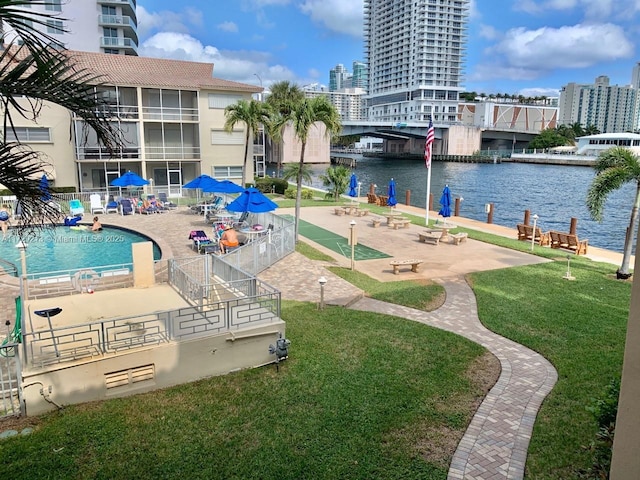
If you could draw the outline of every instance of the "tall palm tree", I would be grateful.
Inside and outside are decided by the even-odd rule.
[[[249,142],[252,134],[258,131],[261,125],[268,125],[271,118],[271,110],[263,103],[253,99],[248,100],[241,99],[234,104],[226,106],[224,113],[226,118],[224,126],[224,130],[228,132],[232,132],[236,124],[241,122],[245,124],[245,144],[242,179],[243,188],[247,183],[247,169]]]
[[[91,128],[102,145],[112,151],[123,144],[120,133],[114,127],[107,103],[94,93],[96,88],[101,85],[100,78],[76,66],[72,56],[61,47],[56,39],[44,33],[39,32],[37,28],[45,26],[50,18],[61,19],[53,14],[15,9],[32,3],[24,0],[0,0],[0,20],[4,25],[4,39],[11,40],[12,36],[19,37],[21,45],[14,45],[0,52],[0,98],[4,132],[13,132],[16,141],[6,142],[6,136],[0,139],[0,183],[14,194],[23,207],[22,227],[32,228],[50,221],[56,221],[59,213],[47,200],[50,192],[42,192],[39,180],[47,165],[44,155],[19,142],[14,127],[14,118],[19,116],[36,122],[46,101],[68,109],[84,120],[85,136]]]
[[[312,128],[318,128],[318,124],[322,124],[325,128],[325,136],[329,138],[333,134],[337,134],[342,128],[339,114],[336,109],[325,96],[319,97],[307,98],[294,105],[292,110],[289,115],[280,117],[273,125],[274,130],[281,133],[288,124],[292,126],[295,136],[301,143],[300,157],[299,162],[300,166],[297,178],[297,188],[295,208],[295,239],[296,243],[298,239],[298,229],[300,214],[300,209],[302,186],[302,175],[304,164],[305,152],[308,139]]]
[[[280,81],[272,84],[269,89],[270,93],[266,98],[265,102],[271,109],[274,115],[271,125],[277,124],[276,117],[288,118],[296,106],[304,100],[304,93],[299,86],[288,81]],[[280,143],[279,132],[269,129],[269,137],[275,141]],[[282,157],[280,152],[277,153],[277,166],[279,172],[282,167]]]
[[[632,251],[635,227],[637,221],[640,204],[640,158],[628,149],[623,147],[614,147],[601,153],[598,157],[595,167],[596,175],[593,180],[588,191],[586,203],[592,218],[598,221],[602,220],[604,205],[609,194],[613,191],[618,189],[627,183],[636,183],[636,193],[631,212],[629,224],[626,231],[622,263],[617,272],[617,278],[624,279],[631,277],[629,269]]]
[[[284,167],[282,178],[287,181],[294,179],[297,181],[301,166],[299,163],[289,163]],[[305,182],[310,185],[313,181],[311,168],[308,165],[304,164],[302,166],[302,176],[303,182]]]

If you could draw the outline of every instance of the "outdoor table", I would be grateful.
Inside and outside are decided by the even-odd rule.
[[[358,212],[359,208],[359,204],[351,203],[347,203],[349,204],[343,204],[343,207],[342,207],[347,213],[347,214],[351,215],[355,212]]]
[[[390,212],[392,213],[385,213],[380,215],[384,216],[387,220],[387,225],[390,225],[393,219],[397,218],[402,217],[402,214],[394,212]]]
[[[251,228],[244,228],[237,231],[240,233],[246,236],[246,243],[250,243],[254,241],[255,239],[267,234],[267,230],[263,229],[264,230],[255,230]]]
[[[457,228],[457,225],[451,224],[437,224],[430,227],[430,228],[442,231],[441,240],[448,240],[449,230]]]

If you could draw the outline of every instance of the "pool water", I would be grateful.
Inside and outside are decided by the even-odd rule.
[[[86,230],[79,230],[72,227],[57,226],[39,231],[23,240],[27,244],[26,253],[27,274],[34,274],[81,268],[94,268],[104,266],[132,263],[132,253],[131,244],[139,242],[152,241],[142,234],[127,230],[105,226],[101,232],[93,232]],[[16,265],[21,275],[21,262],[20,251],[16,246],[20,239],[10,228],[9,233],[5,240],[0,240],[0,258]],[[160,260],[161,252],[158,246],[153,242],[154,260]]]

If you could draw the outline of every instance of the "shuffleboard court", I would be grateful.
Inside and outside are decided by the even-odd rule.
[[[335,233],[300,219],[299,222],[299,234],[347,258],[351,258],[351,247],[346,238]],[[392,256],[384,253],[361,244],[356,244],[354,251],[354,258],[356,261],[387,258]],[[294,217],[290,215],[282,215],[293,219]]]

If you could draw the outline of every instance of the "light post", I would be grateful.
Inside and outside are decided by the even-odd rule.
[[[24,299],[26,300],[28,297],[27,269],[26,260],[26,253],[27,245],[22,239],[14,246],[20,250],[22,279]]]
[[[327,282],[327,279],[323,276],[318,279],[318,281],[320,285],[320,297],[319,310],[323,310],[325,305],[324,302],[324,288]]]
[[[351,270],[354,271],[355,269],[355,245],[356,241],[355,232],[355,227],[356,223],[355,220],[351,220],[350,225],[350,234],[351,256]]]
[[[360,197],[361,191],[362,182],[358,182],[357,192],[358,202]]]
[[[568,260],[567,266],[567,270],[563,278],[567,280],[575,280],[575,277],[571,275],[570,264],[571,256],[569,253],[567,256],[567,262]]]
[[[532,218],[533,218],[533,229],[531,243],[531,249],[533,252],[534,248],[536,232],[536,225],[538,218],[539,218],[537,214],[534,214]]]

